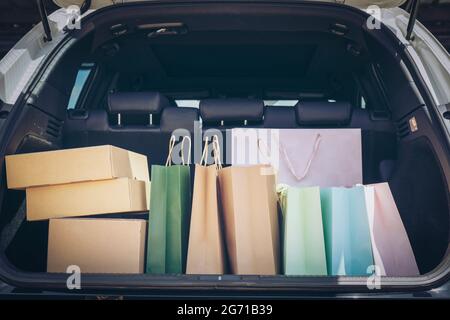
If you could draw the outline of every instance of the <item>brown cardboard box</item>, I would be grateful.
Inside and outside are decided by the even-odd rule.
[[[31,221],[65,217],[84,216],[88,215],[114,213],[133,212],[145,211],[149,210],[147,194],[146,182],[125,178],[74,183],[39,187],[26,188],[26,195],[27,220]]]
[[[143,273],[145,257],[145,244],[147,224],[146,220],[128,219],[108,219],[71,218],[67,219],[51,219],[49,225],[47,272],[66,272],[68,266],[75,265],[79,267],[82,273]]]
[[[23,154],[6,156],[7,184],[9,189],[20,189],[31,187],[87,181],[110,179],[125,177],[145,181],[149,181],[148,165],[146,156],[109,145],[102,146],[70,149]]]

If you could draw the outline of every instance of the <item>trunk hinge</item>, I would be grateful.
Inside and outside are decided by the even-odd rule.
[[[48,21],[47,12],[45,7],[44,0],[37,0],[37,3],[41,20],[43,25],[44,31],[45,32],[44,41],[48,42],[52,41],[52,38],[50,26]]]
[[[420,0],[412,0],[411,4],[409,7],[410,18],[409,19],[407,28],[406,39],[408,41],[412,40],[412,33],[417,17],[420,5]]]
[[[48,42],[52,41],[52,37],[46,9],[44,2],[44,0],[37,0],[37,3],[39,11],[45,34],[44,39],[44,41]],[[84,0],[81,6],[80,11],[80,15],[84,14],[87,10],[89,10],[91,6],[92,0]]]
[[[80,11],[80,15],[84,14],[91,6],[91,2],[93,1],[90,0],[85,0],[81,6]]]

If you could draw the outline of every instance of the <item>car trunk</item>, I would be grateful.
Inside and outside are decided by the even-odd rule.
[[[169,97],[174,105],[193,104],[205,98],[255,97],[266,101],[267,109],[281,119],[276,124],[260,126],[275,128],[360,128],[362,133],[363,182],[367,184],[388,181],[413,249],[422,276],[415,278],[382,278],[382,289],[397,291],[400,285],[411,290],[431,285],[448,273],[447,251],[449,244],[449,201],[450,163],[448,137],[442,128],[429,98],[407,55],[389,29],[367,30],[365,13],[353,8],[333,4],[303,3],[262,3],[251,5],[243,3],[157,4],[132,4],[101,9],[84,19],[81,30],[74,30],[38,76],[39,80],[31,84],[29,94],[24,94],[8,116],[2,143],[2,155],[107,144],[111,144],[148,155],[150,164],[163,164],[167,155],[167,144],[171,131],[183,123],[183,118],[155,119],[150,128],[146,119],[124,115],[119,126],[116,116],[106,114],[107,94],[112,91],[158,91]],[[83,275],[83,288],[94,290],[167,290],[226,291],[233,290],[278,293],[307,290],[350,291],[367,291],[366,279],[361,277],[326,277],[210,275],[138,275]],[[2,171],[0,227],[0,272],[5,280],[20,287],[32,287],[64,290],[67,275],[46,273],[48,221],[32,222],[25,221],[25,191],[6,190],[4,165]],[[292,122],[290,107],[269,106],[274,103],[288,105],[293,100],[344,101],[352,105],[352,118],[346,125],[287,125]],[[72,110],[67,108],[77,74],[82,66],[92,68],[92,72]],[[204,124],[205,128],[227,129],[253,125],[239,123],[228,126]],[[174,32],[169,35],[155,35],[156,31],[164,28]],[[186,128],[194,134],[193,122]]]

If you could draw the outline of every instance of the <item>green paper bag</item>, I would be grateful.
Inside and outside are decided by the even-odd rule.
[[[280,204],[283,214],[283,264],[284,274],[289,275],[327,275],[326,256],[323,229],[319,187],[292,187],[285,185],[279,185],[277,188]]]
[[[191,207],[191,198],[190,169],[188,165],[184,165],[183,147],[186,136],[183,139],[181,152],[183,165],[171,165],[171,156],[176,138],[173,135],[170,142],[169,155],[165,166],[157,165],[153,165],[151,169],[152,182],[149,221],[147,252],[147,260],[146,273],[158,274],[171,273],[183,273],[185,269],[189,228],[189,218]]]

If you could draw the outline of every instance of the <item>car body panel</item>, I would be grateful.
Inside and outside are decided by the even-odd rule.
[[[442,45],[421,23],[417,21],[413,30],[413,38],[408,41],[405,37],[409,18],[409,14],[401,8],[393,8],[386,10],[382,10],[381,21],[392,30],[397,37],[405,46],[418,68],[432,95],[436,105],[446,104],[450,102],[450,56]]]
[[[381,8],[392,8],[400,6],[408,0],[312,0],[323,2],[335,3],[348,5],[360,8],[366,8],[372,5],[375,5]],[[133,2],[150,1],[148,0],[92,0],[90,8],[92,9],[96,9],[104,7],[124,3]],[[55,4],[62,8],[66,8],[72,5],[81,6],[85,0],[53,0]]]
[[[34,73],[44,61],[46,56],[54,50],[64,37],[63,29],[67,21],[65,10],[60,9],[49,16],[49,22],[53,37],[53,41],[47,43],[44,39],[44,31],[42,23],[36,24],[6,55],[0,62],[0,99],[5,103],[10,104],[14,104],[21,93],[32,78]]]

